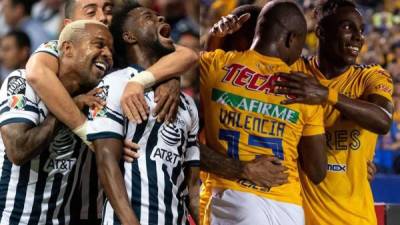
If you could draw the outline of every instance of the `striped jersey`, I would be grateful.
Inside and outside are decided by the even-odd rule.
[[[77,184],[79,175],[77,168],[83,160],[81,153],[87,152],[86,146],[81,143],[80,139],[75,137],[73,133],[66,127],[62,126],[56,129],[54,138],[49,145],[36,157],[21,166],[14,165],[7,157],[3,142],[0,143],[0,225],[35,225],[39,224],[54,225],[70,224],[70,203],[73,192]],[[16,70],[9,75],[4,82],[0,91],[0,127],[12,123],[25,123],[34,126],[38,126],[48,116],[48,111],[46,107],[26,81],[24,70]]]
[[[99,182],[97,174],[95,156],[92,151],[86,151],[82,157],[82,164],[78,165],[79,172],[79,176],[77,188],[76,188],[72,198],[72,203],[74,206],[71,213],[74,218],[78,218],[86,220],[96,218],[101,218],[101,214],[103,202],[103,192]],[[58,47],[58,40],[54,40],[44,43],[37,48],[34,53],[44,52],[50,54],[57,58],[59,57]]]
[[[90,109],[88,132],[88,140],[93,141],[97,139],[113,138],[130,140],[140,145],[140,157],[132,163],[123,162],[123,170],[126,189],[134,212],[142,225],[186,224],[188,211],[185,202],[187,198],[187,186],[185,182],[185,170],[193,166],[199,166],[199,149],[197,140],[198,124],[198,114],[193,99],[182,93],[176,121],[169,124],[157,122],[156,118],[149,114],[149,119],[139,124],[129,123],[127,119],[122,113],[120,101],[125,85],[130,78],[142,70],[136,66],[123,69],[107,75],[99,85],[103,90],[101,96],[107,103],[103,109]],[[108,225],[120,224],[109,202],[106,201],[103,216],[103,224]],[[149,91],[144,94],[151,111],[155,108],[154,91]]]

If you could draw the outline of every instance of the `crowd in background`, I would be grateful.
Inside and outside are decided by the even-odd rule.
[[[394,117],[394,122],[390,132],[379,139],[375,160],[380,172],[400,174],[400,116],[400,0],[356,0],[365,20],[365,43],[359,60],[359,64],[380,64],[392,74],[394,83],[394,100],[396,111]],[[0,0],[0,83],[11,70],[24,67],[29,56],[40,44],[49,40],[56,39],[63,25],[64,0]],[[155,10],[165,17],[172,26],[172,36],[175,42],[193,49],[197,51],[201,50],[202,43],[211,26],[222,16],[229,14],[236,7],[243,4],[255,4],[262,5],[269,0],[137,0],[143,5]],[[303,55],[315,55],[317,44],[317,39],[314,32],[315,23],[313,9],[322,0],[300,0],[299,2],[303,5],[308,24],[308,34]],[[181,84],[184,91],[192,96],[198,101],[198,70],[194,68],[182,76]],[[116,0],[114,4],[118,5],[124,1],[131,0]]]

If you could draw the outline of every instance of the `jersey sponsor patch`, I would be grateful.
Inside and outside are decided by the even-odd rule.
[[[347,168],[347,165],[345,164],[328,164],[328,168],[327,169],[328,171],[337,172],[346,172]]]
[[[13,76],[8,79],[7,90],[7,96],[20,95],[24,95],[26,90],[26,81],[23,77],[17,76]]]

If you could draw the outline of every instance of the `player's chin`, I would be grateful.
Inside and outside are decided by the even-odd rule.
[[[159,40],[160,44],[165,48],[169,50],[174,51],[175,49],[173,40],[170,38],[165,38],[161,36],[160,35]]]

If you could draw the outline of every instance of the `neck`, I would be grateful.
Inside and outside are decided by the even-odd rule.
[[[344,73],[349,67],[349,66],[344,63],[338,62],[338,60],[332,58],[331,54],[330,54],[326,51],[319,47],[317,60],[318,66],[318,68],[323,75],[328,79],[336,77]]]
[[[259,36],[257,37],[255,37],[251,46],[250,49],[255,51],[263,55],[273,57],[279,58],[283,60],[284,62],[288,61],[283,57],[282,57],[278,49],[278,47],[276,43],[266,42],[268,41],[261,41],[264,39]]]
[[[79,75],[67,64],[61,64],[60,62],[59,67],[59,78],[61,82],[68,92],[69,94],[73,96],[74,95],[79,91],[80,86],[80,82]]]
[[[128,58],[127,61],[129,65],[136,64],[146,69],[150,67],[152,65],[157,62],[160,57],[153,53],[151,49],[147,48],[140,47],[139,45],[133,45],[127,50],[127,54]]]

